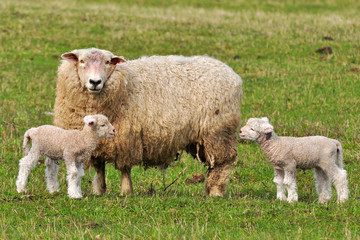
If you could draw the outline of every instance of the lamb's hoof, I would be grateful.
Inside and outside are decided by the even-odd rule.
[[[292,203],[299,201],[298,200],[298,198],[289,198],[288,197],[287,202]]]
[[[338,202],[336,203],[341,204],[345,202],[348,201],[348,198],[343,198],[345,199],[340,199],[336,201]]]
[[[324,204],[328,203],[329,199],[319,199],[318,202],[320,204]]]
[[[78,193],[74,193],[70,194],[71,193],[68,194],[69,198],[74,199],[79,199],[83,197],[81,193],[80,194]]]
[[[48,192],[51,194],[57,194],[59,191],[59,189],[53,188],[49,189],[48,188]]]
[[[27,192],[26,188],[24,188],[18,187],[17,190],[18,193],[26,193]]]
[[[284,201],[288,200],[287,199],[286,196],[277,196],[277,200]]]

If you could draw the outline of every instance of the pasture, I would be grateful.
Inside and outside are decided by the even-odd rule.
[[[55,1],[51,0],[0,0],[0,239],[360,239],[360,233],[360,147],[360,2],[352,0],[295,1],[267,0],[180,1],[150,0],[119,1],[113,0],[96,1],[72,0]],[[273,170],[257,144],[247,141],[238,141],[239,156],[234,164],[227,192],[224,198],[206,198],[203,183],[186,183],[196,174],[206,175],[206,168],[185,153],[168,169],[164,179],[161,170],[135,167],[132,172],[134,195],[120,196],[120,172],[107,165],[107,193],[102,196],[91,195],[91,181],[95,171],[87,171],[82,183],[84,198],[78,201],[67,198],[65,164],[61,164],[59,176],[60,192],[55,195],[48,194],[44,177],[44,163],[39,163],[30,176],[27,195],[17,194],[15,185],[19,160],[23,155],[21,148],[23,134],[28,128],[52,123],[52,116],[45,113],[53,111],[56,85],[56,74],[61,54],[70,50],[91,47],[106,49],[127,59],[134,59],[142,56],[177,54],[186,56],[206,54],[227,63],[243,78],[242,125],[251,117],[268,116],[278,135],[302,136],[321,135],[337,139],[343,144],[345,169],[348,173],[350,201],[337,205],[335,188],[331,201],[325,205],[318,205],[312,170],[297,172],[299,202],[292,204],[276,201],[276,185],[272,182]]]

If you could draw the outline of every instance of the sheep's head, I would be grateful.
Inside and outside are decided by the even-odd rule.
[[[106,83],[106,82],[113,72],[117,64],[125,61],[123,58],[116,56],[109,51],[94,48],[88,49],[74,50],[70,52],[62,54],[62,59],[68,61],[72,61],[76,63],[78,72],[79,78],[83,87],[86,87],[87,90],[93,93],[98,93],[102,90]]]
[[[239,133],[240,138],[249,140],[256,141],[261,135],[270,133],[273,131],[273,127],[269,122],[268,118],[264,117],[262,118],[251,118],[249,119],[244,127],[242,127]]]
[[[93,132],[94,130],[97,134],[99,138],[105,138],[103,137],[109,138],[115,136],[115,129],[109,121],[107,117],[103,115],[99,114],[95,115],[89,115],[84,117],[85,127],[90,127]]]

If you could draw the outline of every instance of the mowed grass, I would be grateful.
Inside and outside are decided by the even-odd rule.
[[[224,239],[360,239],[359,162],[360,130],[359,125],[360,107],[360,3],[356,1],[329,0],[319,1],[189,1],[138,0],[134,1],[20,1],[2,0],[0,6],[0,228],[0,239]],[[206,168],[183,153],[181,159],[168,169],[164,182],[162,172],[157,169],[134,168],[132,172],[135,193],[130,196],[120,196],[120,173],[108,164],[106,175],[108,193],[102,196],[91,195],[91,181],[95,171],[87,172],[82,184],[84,199],[71,201],[66,195],[67,190],[64,163],[60,171],[60,192],[55,195],[47,194],[44,177],[44,166],[41,162],[29,177],[28,195],[17,194],[15,185],[19,160],[23,155],[21,148],[23,135],[27,128],[52,123],[52,117],[45,113],[52,111],[55,97],[56,73],[61,54],[76,48],[102,47],[130,60],[146,55],[209,55],[229,64],[244,80],[242,111],[242,125],[251,117],[268,116],[279,135],[305,136],[310,135],[323,135],[341,140],[344,148],[344,161],[350,187],[350,201],[341,205],[336,204],[336,192],[333,188],[333,197],[327,205],[318,205],[312,171],[297,171],[299,202],[293,204],[277,201],[272,168],[256,144],[245,141],[238,141],[239,156],[234,164],[227,193],[223,198],[206,198],[203,183],[189,184],[184,181],[196,174],[206,174]],[[332,54],[315,53],[326,45],[332,49]]]

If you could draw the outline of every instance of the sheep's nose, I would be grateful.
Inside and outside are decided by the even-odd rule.
[[[101,83],[101,79],[99,80],[90,79],[89,81],[90,83],[91,84],[95,87]]]

